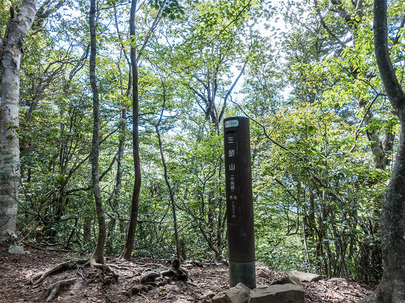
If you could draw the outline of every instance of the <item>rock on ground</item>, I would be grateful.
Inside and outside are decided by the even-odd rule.
[[[297,279],[301,282],[315,282],[321,280],[322,277],[320,275],[316,274],[308,273],[294,270],[289,272],[288,271],[288,275]]]
[[[28,254],[31,252],[27,251],[24,251],[24,250],[23,246],[11,245],[10,246],[8,250],[9,253],[12,254]]]
[[[238,283],[236,286],[231,288],[227,290],[222,291],[213,297],[212,302],[215,303],[246,303],[249,297],[250,289],[242,283]]]
[[[292,284],[284,284],[280,285],[273,285],[266,287],[253,289],[250,293],[249,303],[300,303],[304,302],[304,290],[302,287]]]

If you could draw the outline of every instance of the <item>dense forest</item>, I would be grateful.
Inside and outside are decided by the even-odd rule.
[[[55,246],[86,254],[94,254],[98,262],[103,262],[103,254],[136,257],[220,260],[227,258],[226,217],[223,134],[223,119],[230,116],[247,116],[250,120],[256,259],[277,270],[297,269],[319,273],[326,277],[343,277],[377,283],[383,275],[380,222],[382,205],[400,141],[399,110],[391,105],[382,81],[376,60],[373,33],[373,1],[323,0],[305,1],[217,0],[213,1],[175,0],[126,1],[118,0],[41,0],[2,0],[0,4],[1,114],[2,158],[0,223],[5,226],[13,220],[4,219],[7,207],[18,204],[15,238],[7,241],[44,246]],[[405,73],[404,48],[405,0],[395,0],[388,3],[388,45],[397,80],[402,83]],[[5,104],[14,88],[18,116],[14,122],[8,118],[11,111]],[[6,47],[16,42],[21,53]],[[19,79],[7,82],[13,74]],[[23,32],[19,38],[12,35],[19,31]]]

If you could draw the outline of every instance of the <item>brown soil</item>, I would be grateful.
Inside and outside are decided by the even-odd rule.
[[[125,293],[134,286],[140,284],[141,275],[148,270],[155,270],[159,272],[170,267],[169,262],[145,260],[126,261],[116,258],[107,258],[107,263],[112,271],[118,276],[118,282],[102,279],[102,270],[79,266],[46,277],[41,283],[35,284],[31,281],[35,275],[50,269],[61,263],[65,262],[68,258],[66,253],[24,247],[30,254],[9,254],[5,246],[0,246],[0,302],[5,303],[28,302],[45,302],[44,293],[51,284],[65,279],[76,278],[75,282],[60,289],[52,302],[80,303],[85,302],[121,303],[132,302],[174,302],[178,303],[195,302],[211,302],[211,297],[220,291],[228,288],[228,267],[224,264],[213,264],[194,262],[186,262],[182,265],[189,273],[190,278],[188,282],[180,281],[173,281],[161,286],[150,286],[148,290],[144,289],[140,292],[129,297]],[[321,280],[317,282],[303,283],[305,290],[305,302],[357,302],[372,292],[371,288],[364,284],[342,280],[333,281]],[[275,280],[279,279],[284,273],[263,270],[257,277],[257,284],[262,285],[269,285]]]

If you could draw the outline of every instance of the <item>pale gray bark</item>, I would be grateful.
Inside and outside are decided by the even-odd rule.
[[[92,168],[92,182],[97,214],[99,230],[98,233],[98,239],[96,249],[93,256],[94,260],[98,263],[104,263],[104,249],[106,237],[106,226],[101,193],[99,182],[99,130],[100,126],[99,103],[99,95],[96,80],[96,57],[97,53],[96,34],[96,26],[95,22],[96,16],[96,0],[91,0],[89,19],[91,41],[90,54],[90,77],[91,87],[93,94],[93,134],[91,158]]]
[[[36,0],[23,0],[18,15],[9,19],[4,37],[2,40],[0,53],[1,75],[1,121],[0,125],[1,141],[1,146],[0,199],[0,243],[5,241],[15,234],[18,200],[18,188],[20,183],[19,156],[19,140],[17,135],[17,131],[19,126],[18,117],[20,82],[20,65],[24,42],[27,34],[31,28],[34,21],[36,10]]]

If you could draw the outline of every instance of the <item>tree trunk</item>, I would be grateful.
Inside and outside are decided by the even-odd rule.
[[[164,176],[165,182],[168,188],[171,204],[173,219],[174,234],[175,238],[176,253],[177,259],[181,259],[180,245],[179,243],[178,230],[177,221],[176,206],[174,198],[174,193],[168,177],[167,167],[164,155],[163,149],[163,145],[160,133],[159,126],[162,120],[164,110],[165,110],[166,97],[165,90],[165,85],[162,80],[163,92],[163,104],[161,114],[158,122],[155,126],[156,132],[158,137],[159,149],[162,163],[164,170]]]
[[[1,143],[0,200],[0,243],[4,242],[14,235],[16,230],[16,224],[18,200],[18,189],[20,182],[19,153],[19,141],[17,133],[19,122],[18,112],[19,106],[20,76],[20,63],[23,50],[23,46],[27,33],[31,28],[34,21],[36,10],[36,0],[23,0],[17,16],[11,16],[8,22],[4,38],[0,40],[1,104],[1,121],[0,125]]]
[[[99,118],[99,98],[96,80],[96,54],[97,50],[96,41],[96,30],[95,25],[96,5],[95,0],[91,0],[90,14],[89,19],[91,40],[90,61],[90,77],[91,87],[93,94],[93,134],[91,158],[92,168],[92,182],[98,221],[98,226],[99,228],[97,245],[93,257],[97,263],[104,263],[104,248],[106,236],[106,226],[99,182],[99,127],[100,123]]]
[[[86,245],[90,242],[91,236],[92,218],[88,216],[87,216],[83,218],[83,244]]]
[[[387,94],[392,105],[398,114],[401,125],[401,131],[399,144],[395,163],[389,184],[387,188],[382,208],[381,223],[381,240],[384,272],[382,281],[376,291],[362,302],[375,302],[394,303],[405,302],[405,185],[404,187],[405,173],[405,94],[400,85],[397,78],[389,56],[387,36],[387,4],[386,0],[374,0],[374,41],[376,57],[378,66]]]
[[[117,219],[117,212],[119,205],[119,198],[121,193],[122,179],[123,172],[122,168],[124,159],[125,143],[126,135],[125,137],[126,129],[126,110],[124,104],[121,104],[122,107],[121,112],[121,119],[119,140],[118,147],[117,164],[117,168],[115,186],[111,195],[111,196],[107,202],[111,207],[113,212],[108,229],[107,241],[107,245],[108,249],[107,253],[112,253],[112,249],[114,245],[114,237]]]
[[[131,50],[130,55],[133,75],[132,79],[133,83],[133,151],[135,178],[131,206],[131,215],[125,247],[122,253],[122,257],[126,259],[130,259],[135,239],[139,204],[139,196],[141,184],[140,156],[139,153],[139,107],[138,84],[138,69],[135,45],[135,15],[137,3],[137,0],[132,0],[131,3],[130,24],[130,28]]]

